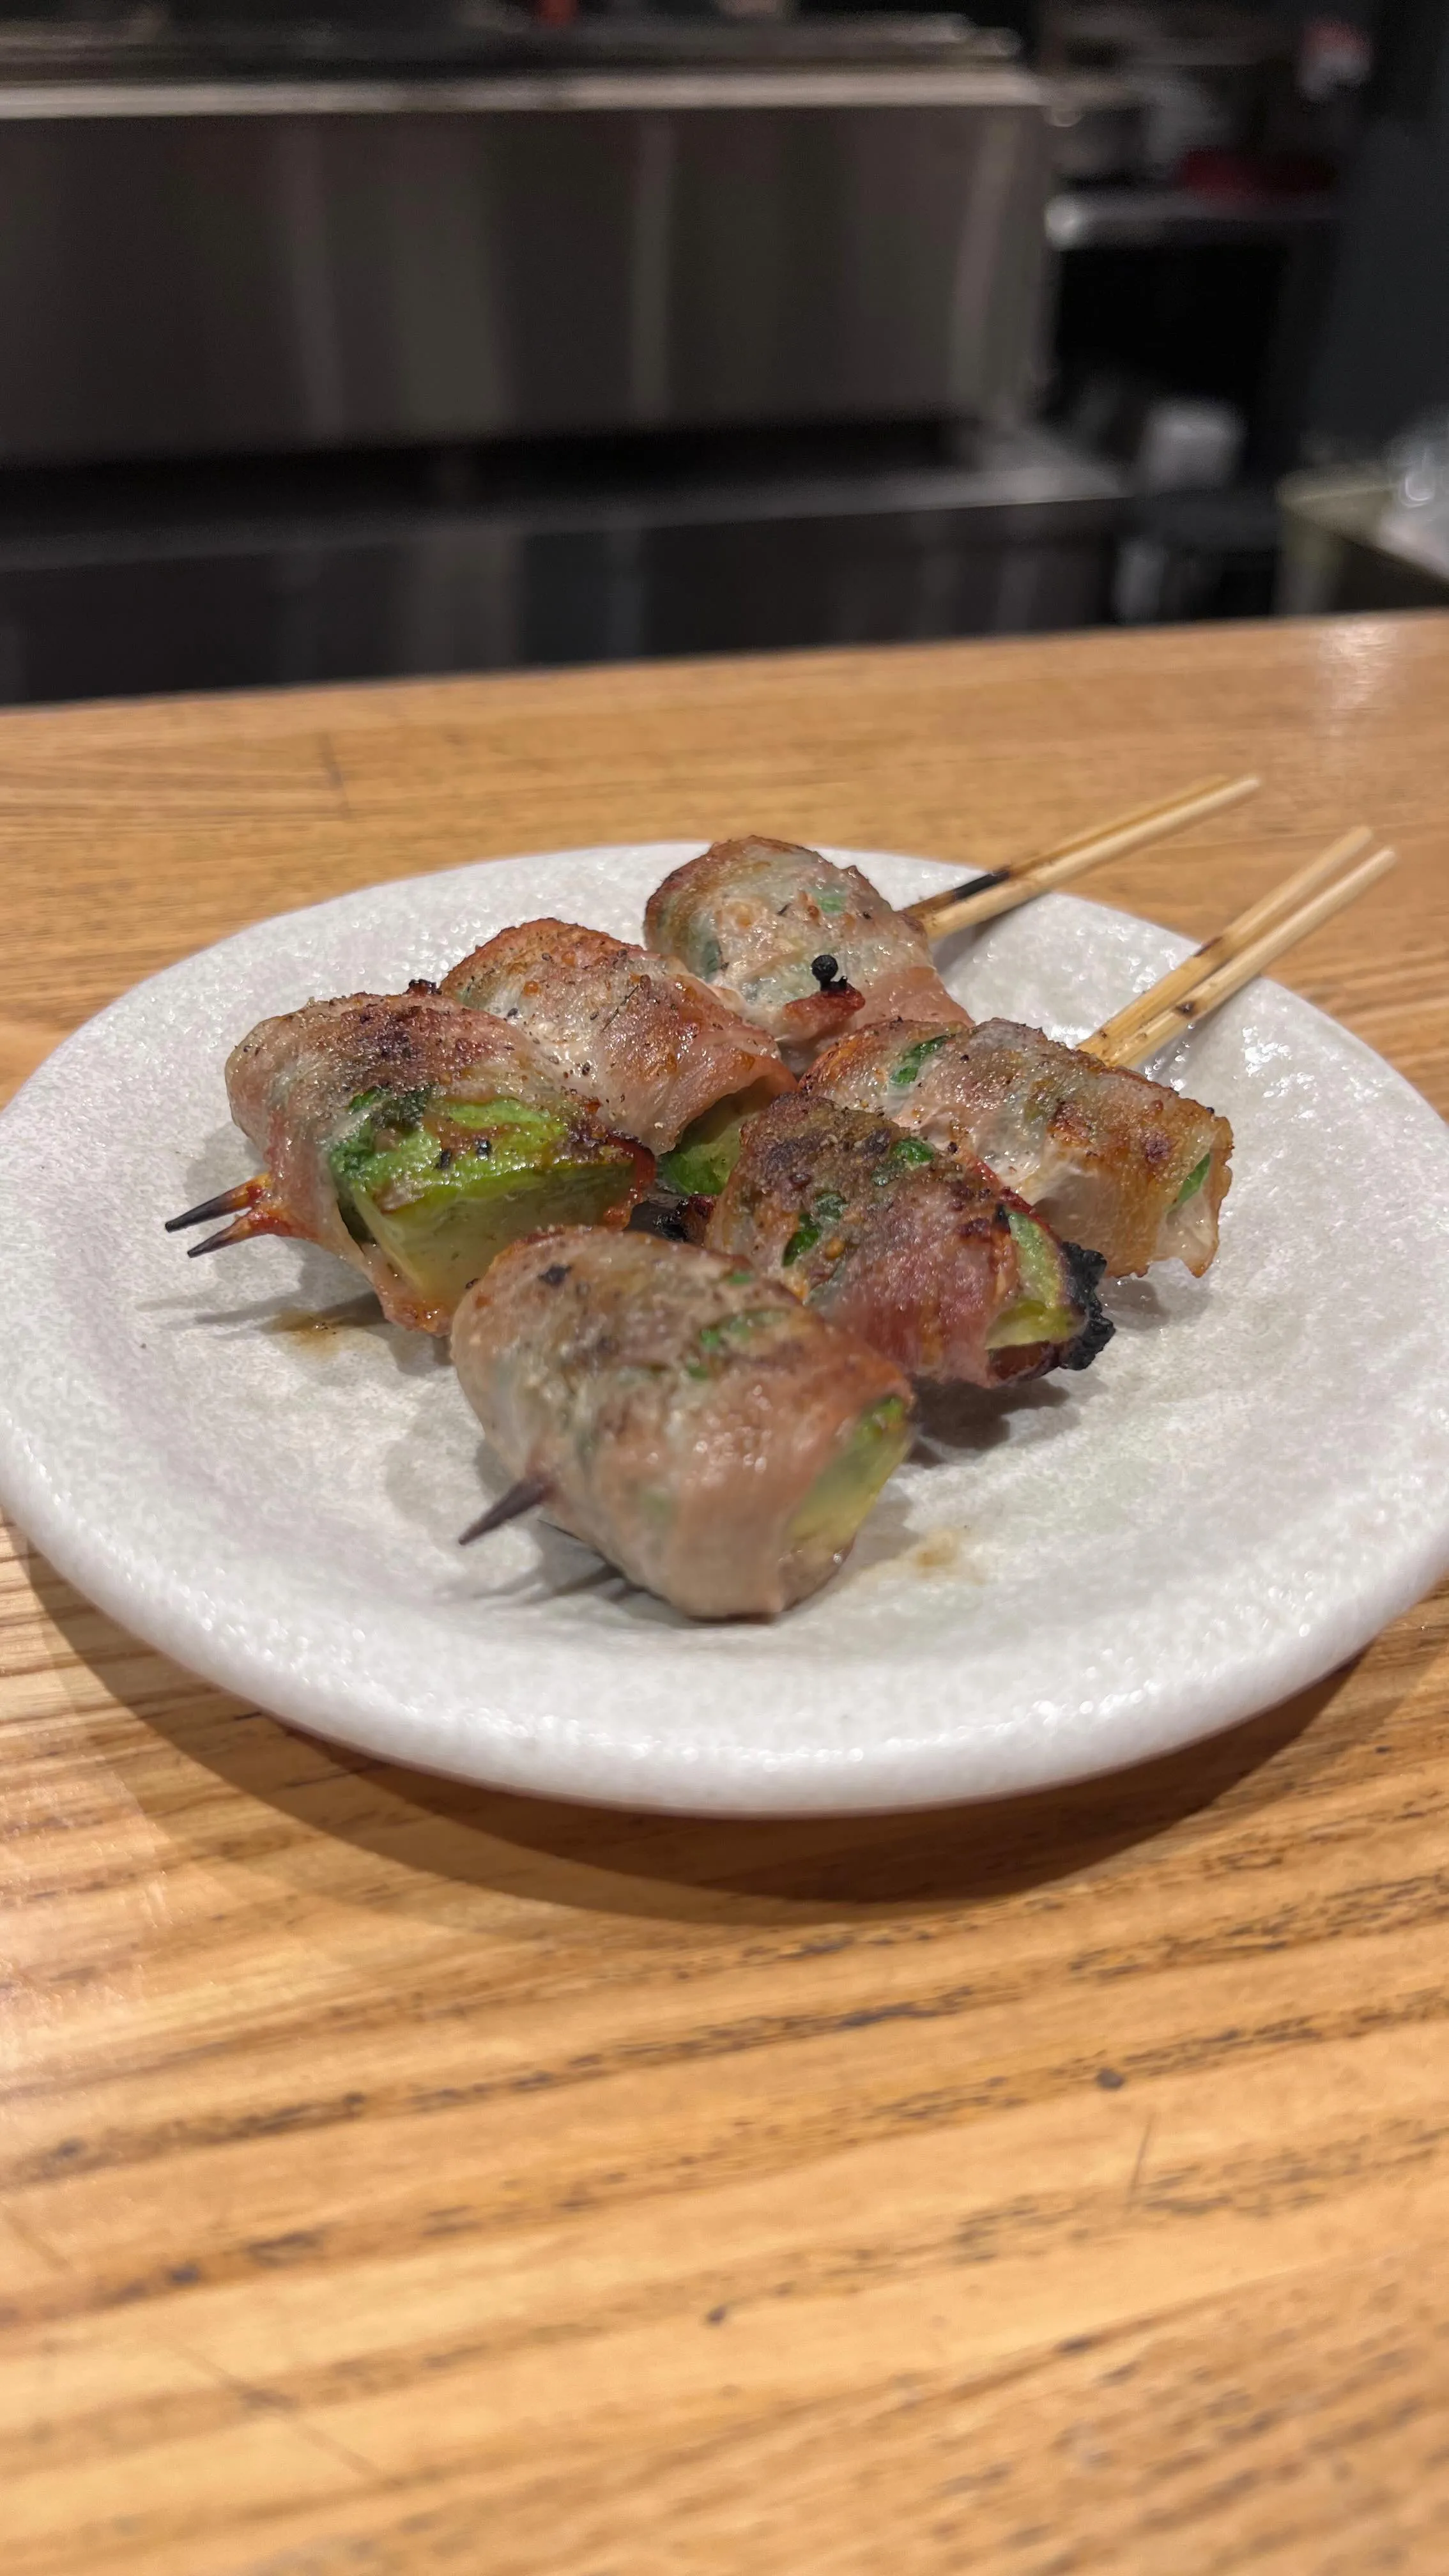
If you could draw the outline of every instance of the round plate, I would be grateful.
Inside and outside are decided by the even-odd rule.
[[[1232,1117],[1238,1144],[1218,1263],[1201,1283],[1173,1264],[1109,1291],[1118,1334],[1090,1373],[928,1403],[922,1438],[826,1591],[775,1624],[692,1625],[543,1523],[520,1524],[462,1556],[455,1536],[501,1482],[439,1346],[383,1325],[344,1266],[312,1248],[264,1240],[192,1266],[160,1221],[246,1172],[248,1151],[225,1117],[223,1057],[255,1020],[320,996],[434,976],[504,923],[548,912],[635,937],[648,890],[698,844],[661,844],[520,858],[378,888],[261,924],[141,985],[62,1045],[0,1119],[0,1494],[61,1572],[127,1626],[215,1683],[368,1752],[529,1791],[666,1808],[767,1814],[928,1804],[1061,1782],[1178,1746],[1302,1687],[1361,1646],[1449,1564],[1449,1134],[1425,1101],[1358,1041],[1277,984],[1260,982],[1189,1042],[1171,1077]],[[1079,1037],[1186,951],[1166,930],[1054,895],[997,922],[946,966],[967,1005]],[[897,901],[943,882],[930,863],[862,852],[861,865]]]

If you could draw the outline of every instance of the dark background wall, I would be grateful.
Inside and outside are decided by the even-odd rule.
[[[1339,257],[1309,409],[1312,426],[1323,438],[1351,449],[1371,449],[1397,433],[1416,413],[1449,402],[1449,0],[1390,0],[1380,25],[1378,65],[1367,124],[1348,183]]]

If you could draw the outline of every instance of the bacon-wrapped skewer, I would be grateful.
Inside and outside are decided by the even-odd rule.
[[[739,1123],[794,1080],[773,1045],[698,978],[606,933],[547,918],[505,929],[465,958],[444,980],[444,993],[522,1028],[554,1066],[568,1090],[593,1103],[610,1128],[634,1138],[663,1159],[662,1178],[685,1194],[718,1190],[738,1150]]]
[[[748,1020],[786,1047],[809,1049],[846,1028],[878,1018],[913,1017],[945,1021],[966,1018],[934,968],[925,932],[884,898],[855,866],[841,867],[813,849],[764,838],[752,837],[719,843],[671,873],[651,896],[644,916],[647,947],[704,980]]]
[[[786,1046],[809,1049],[857,1019],[964,1017],[930,962],[930,945],[960,928],[993,917],[1104,862],[1187,828],[1237,803],[1257,788],[1257,779],[1213,777],[1017,861],[895,909],[855,866],[842,867],[814,849],[758,836],[722,842],[675,870],[653,894],[646,915],[647,944],[721,989],[732,1004]]]
[[[232,1115],[266,1167],[255,1178],[169,1222],[172,1230],[227,1214],[235,1221],[191,1250],[203,1253],[265,1233],[309,1238],[351,1262],[374,1286],[389,1321],[444,1332],[460,1295],[510,1241],[547,1223],[623,1224],[654,1171],[648,1151],[609,1132],[558,1084],[557,1076],[527,1038],[498,1020],[420,987],[402,996],[359,995],[317,1003],[260,1024],[234,1048],[225,1070]]]
[[[707,1246],[778,1279],[817,1312],[846,1327],[919,1380],[991,1387],[1054,1368],[1088,1366],[1113,1332],[1093,1293],[1102,1267],[1099,1256],[1059,1240],[1031,1209],[976,1161],[930,1145],[886,1120],[799,1093],[776,1102],[746,1126],[740,1158],[708,1221]]]
[[[823,1052],[804,1079],[809,1097],[881,1116],[937,1145],[979,1158],[1059,1233],[1101,1255],[1113,1276],[1141,1273],[1156,1261],[1180,1257],[1195,1276],[1205,1272],[1217,1252],[1219,1211],[1230,1182],[1231,1126],[1210,1109],[1130,1070],[1114,1069],[1025,1025],[996,1019],[974,1026],[898,1020],[851,1033]]]
[[[461,1385],[494,1447],[520,1483],[466,1535],[472,1537],[535,1505],[638,1582],[697,1618],[779,1613],[818,1588],[843,1559],[883,1483],[911,1445],[911,1390],[890,1362],[802,1307],[785,1289],[709,1252],[644,1236],[568,1228],[512,1245],[460,1303],[451,1343]]]

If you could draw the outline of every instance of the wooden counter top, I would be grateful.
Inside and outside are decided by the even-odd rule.
[[[995,2576],[1355,2576],[1449,2565],[1449,1591],[1403,1618],[1348,1670],[1212,1743],[1108,1781],[990,1809],[773,1828],[600,1814],[450,1786],[318,1745],[194,1682],[87,1606],[18,1540],[1,1558],[0,2493],[7,2576]],[[12,1087],[69,1028],[140,976],[252,919],[382,878],[525,848],[744,831],[937,853],[962,873],[1215,769],[1259,769],[1263,794],[1196,835],[1100,873],[1086,891],[1201,933],[1360,817],[1400,846],[1399,872],[1290,960],[1290,977],[1449,1109],[1449,616],[1187,630],[11,714],[0,719],[0,1078]]]

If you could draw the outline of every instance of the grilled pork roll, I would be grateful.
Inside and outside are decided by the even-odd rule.
[[[966,1022],[933,965],[924,931],[893,908],[856,867],[840,867],[811,848],[752,836],[720,843],[671,873],[651,896],[644,919],[647,946],[702,978],[752,1022],[785,1046],[811,1048],[851,1025],[894,1016]]]
[[[717,1192],[737,1152],[740,1121],[793,1082],[775,1047],[693,975],[601,932],[545,918],[506,929],[464,959],[444,980],[443,992],[522,1028],[549,1059],[567,1090],[592,1103],[610,1127],[667,1157],[664,1178],[685,1192]]]
[[[992,1387],[1056,1367],[1085,1368],[1112,1334],[1094,1293],[1100,1257],[1063,1242],[983,1165],[935,1148],[888,1121],[801,1093],[779,1100],[747,1126],[739,1162],[711,1214],[705,1240],[712,1251],[742,1259],[791,1288],[814,1311],[847,1328],[919,1380]]]
[[[259,1024],[232,1052],[225,1071],[232,1114],[267,1169],[227,1200],[245,1210],[227,1240],[267,1232],[306,1237],[339,1254],[367,1275],[390,1320],[441,1333],[461,1293],[511,1240],[545,1222],[624,1223],[654,1167],[643,1148],[613,1136],[560,1087],[552,1069],[525,1038],[501,1022],[427,991],[400,996],[361,995],[321,1002]]]
[[[513,1245],[460,1303],[451,1344],[460,1382],[491,1442],[513,1475],[544,1488],[546,1514],[645,1587],[697,1618],[777,1613],[816,1590],[842,1561],[877,1493],[910,1445],[912,1398],[903,1377],[882,1357],[802,1308],[786,1290],[706,1251],[649,1237],[568,1228]]]
[[[1213,1111],[1135,1072],[1110,1068],[1030,1027],[995,1019],[973,1027],[900,1021],[847,1036],[823,1054],[806,1077],[811,1096],[883,1115],[935,1143],[978,1156],[1062,1235],[1102,1255],[1112,1275],[1138,1274],[1157,1261],[1180,1257],[1195,1276],[1207,1270],[1217,1251],[1219,1210],[1230,1183],[1231,1126]]]

